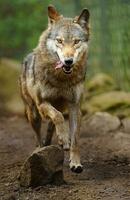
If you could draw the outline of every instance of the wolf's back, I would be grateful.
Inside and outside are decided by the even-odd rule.
[[[36,107],[35,104],[34,100],[32,99],[28,91],[27,87],[27,83],[29,80],[29,78],[32,78],[34,82],[34,75],[35,77],[34,73],[35,57],[33,52],[29,54],[24,58],[22,65],[22,71],[20,76],[19,83],[20,88],[21,96],[23,100],[25,108],[25,115],[28,120],[30,120],[30,109],[31,111],[31,115],[33,118],[33,120],[37,121],[38,118],[39,120],[39,115]]]
[[[22,65],[22,69],[21,76],[22,78],[26,78],[27,76],[28,73],[29,75],[29,71],[33,71],[34,65],[34,53],[32,52],[28,54],[24,59]]]

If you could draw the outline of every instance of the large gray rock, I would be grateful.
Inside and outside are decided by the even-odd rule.
[[[64,182],[63,177],[63,169],[64,153],[62,148],[57,145],[52,145],[45,147],[36,149],[31,155],[25,162],[20,172],[19,180],[21,186],[29,187],[30,186],[34,187],[52,183],[53,184],[61,184]]]
[[[117,116],[112,116],[111,114],[104,112],[97,112],[96,114],[92,115],[89,119],[84,121],[83,123],[84,129],[85,129],[87,133],[92,134],[103,134],[113,131],[117,130],[120,126],[120,121]]]

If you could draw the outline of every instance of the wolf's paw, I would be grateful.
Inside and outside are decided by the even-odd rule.
[[[34,146],[41,148],[45,146],[44,143],[44,141],[40,141],[42,142],[36,142],[36,145]]]
[[[68,151],[70,148],[70,143],[71,142],[67,141],[58,140],[58,144],[63,147],[64,150]]]
[[[83,166],[80,164],[75,164],[71,162],[70,163],[70,168],[72,172],[77,173],[81,173],[83,170]]]
[[[70,149],[70,141],[69,137],[59,137],[58,140],[59,145],[63,146],[63,149],[67,151],[68,150]]]
[[[70,147],[70,143],[67,143],[63,145],[63,149],[66,151],[69,151]]]

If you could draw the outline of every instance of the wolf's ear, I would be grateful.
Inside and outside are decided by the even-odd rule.
[[[83,9],[80,15],[77,19],[77,23],[80,24],[81,27],[83,28],[87,28],[89,21],[90,14],[88,10],[89,9],[84,8],[86,9]]]
[[[58,20],[60,18],[60,14],[58,13],[56,9],[53,5],[49,5],[48,8],[48,13],[49,21],[51,24]]]

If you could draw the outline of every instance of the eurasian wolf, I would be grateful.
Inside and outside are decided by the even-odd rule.
[[[59,12],[51,4],[48,8],[48,14],[49,20],[48,27],[42,34],[36,48],[25,59],[23,63],[22,72],[20,78],[20,87],[22,96],[25,106],[25,112],[28,120],[31,124],[35,132],[40,146],[46,145],[50,145],[54,129],[55,129],[59,144],[63,146],[64,149],[70,149],[70,167],[72,171],[78,173],[82,172],[83,168],[80,161],[79,144],[79,137],[81,117],[80,107],[83,91],[86,72],[86,64],[88,52],[89,28],[89,12],[87,8],[83,9],[80,15],[74,18],[66,18],[59,14]],[[41,123],[46,117],[50,120],[44,145],[42,140],[40,131],[41,127]],[[67,132],[63,112],[68,108],[69,118],[69,133]]]

